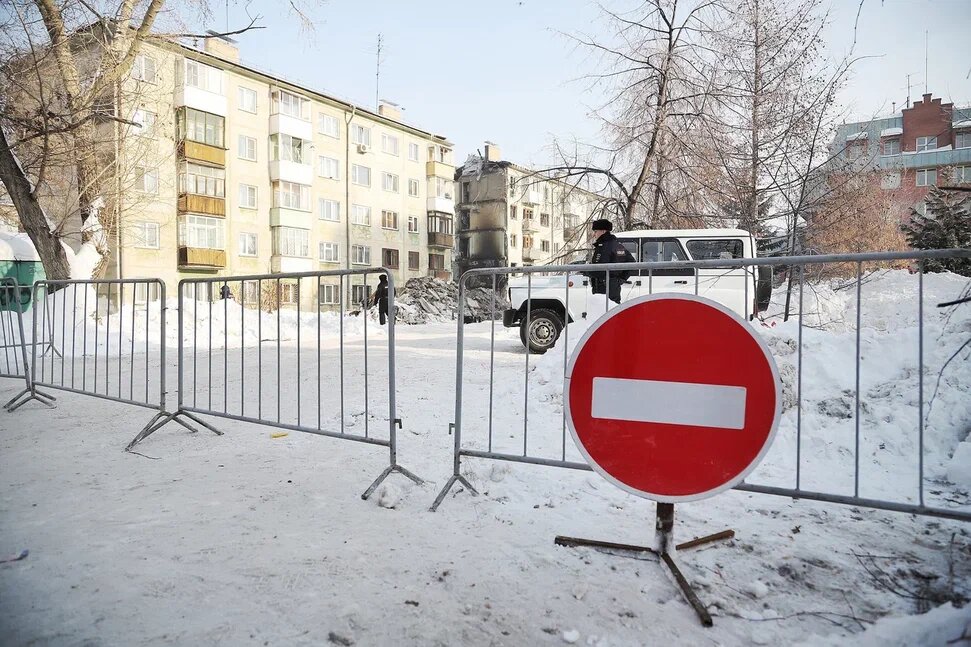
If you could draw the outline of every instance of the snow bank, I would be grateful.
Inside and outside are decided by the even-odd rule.
[[[823,638],[818,636],[802,644],[820,647],[855,645],[859,647],[911,647],[917,645],[952,645],[967,644],[971,639],[971,605],[959,609],[948,603],[921,615],[907,615],[882,618],[860,634],[850,637],[831,637]]]

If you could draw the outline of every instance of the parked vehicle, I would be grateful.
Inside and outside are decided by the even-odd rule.
[[[587,278],[578,272],[570,275],[568,284],[565,274],[509,279],[510,308],[504,312],[503,323],[505,327],[519,326],[522,343],[533,353],[544,353],[555,344],[565,324],[581,319],[596,317],[608,308],[605,295],[593,295]],[[623,286],[621,298],[626,301],[643,295],[661,293],[695,293],[723,304],[748,320],[766,309],[770,301],[772,285],[771,267],[726,268],[679,268],[635,270]],[[657,262],[755,258],[757,242],[749,232],[736,229],[705,229],[701,230],[654,230],[615,232],[617,237],[639,262]]]

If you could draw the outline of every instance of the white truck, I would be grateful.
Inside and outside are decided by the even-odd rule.
[[[504,312],[503,323],[505,327],[519,326],[522,343],[530,352],[542,354],[554,346],[565,324],[582,319],[595,318],[607,310],[608,304],[605,294],[593,295],[588,278],[579,273],[570,273],[568,282],[565,274],[510,279],[508,284],[511,307]],[[739,268],[674,268],[634,271],[622,287],[621,300],[625,301],[644,295],[658,293],[695,293],[723,304],[748,320],[766,309],[771,297],[771,266]],[[618,232],[614,234],[639,262],[656,262],[756,258],[755,238],[747,231],[736,229],[704,229],[700,230],[653,230]]]

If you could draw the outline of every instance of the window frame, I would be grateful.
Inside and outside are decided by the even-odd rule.
[[[371,225],[371,208],[369,205],[351,204],[351,224],[370,227]],[[359,214],[364,214],[364,222],[360,222],[358,218]]]
[[[318,283],[318,305],[340,305],[341,292],[339,285],[326,283]],[[327,296],[329,292],[332,296],[333,300],[328,300]]]
[[[255,137],[251,137],[245,134],[239,133],[237,139],[237,156],[240,160],[255,162],[257,161],[257,141]],[[247,143],[252,142],[253,154],[252,158],[244,155],[249,151],[244,148],[244,141]]]
[[[273,255],[294,258],[310,258],[310,234],[309,230],[294,227],[278,226],[272,228]],[[295,253],[287,253],[291,251],[295,251]]]
[[[318,133],[338,140],[340,139],[340,120],[334,115],[324,112],[318,112]],[[326,123],[331,123],[335,126],[332,133],[325,127]]]
[[[340,201],[321,197],[318,200],[318,219],[327,222],[340,222],[341,218]],[[337,215],[335,217],[325,217],[325,215],[332,212]]]
[[[132,72],[131,78],[145,83],[158,84],[158,72],[157,63],[154,58],[144,53],[140,53],[136,55],[131,68]],[[150,79],[145,76],[146,67],[145,62],[150,60],[151,66],[152,74]]]
[[[927,136],[923,137],[917,137],[915,141],[916,152],[924,152],[934,150],[938,148],[937,141],[938,140],[937,136]],[[933,145],[929,144],[933,143]]]
[[[400,140],[397,136],[382,132],[381,136],[382,152],[396,157],[400,157]],[[389,150],[388,144],[393,144],[390,148],[393,150]]]
[[[400,265],[400,250],[393,248],[382,248],[382,264],[381,266],[387,269],[399,269]],[[386,259],[394,259],[390,261]]]
[[[400,176],[396,174],[388,172],[382,172],[382,188],[384,191],[397,194],[400,193]],[[388,189],[389,179],[392,187]]]
[[[409,142],[409,150],[408,157],[409,161],[420,162],[420,148],[419,144],[413,142]]]
[[[340,263],[340,242],[324,241],[319,241],[318,248],[319,255],[318,258],[319,262],[324,263]],[[334,253],[332,254],[325,253],[329,251]]]
[[[225,238],[225,223],[223,218],[193,214],[186,214],[179,219],[178,243],[180,247],[185,247],[197,249],[211,249],[225,252],[226,245]],[[201,232],[205,232],[205,238],[211,237],[215,239],[214,243],[208,240],[202,245],[198,244],[201,239]]]
[[[352,164],[351,175],[352,184],[365,187],[371,187],[371,168],[360,164]],[[360,181],[360,170],[362,169],[366,171],[367,179],[366,183]]]
[[[357,145],[364,145],[370,147],[371,139],[371,127],[360,125],[362,124],[351,124],[351,143]],[[364,135],[362,139],[358,139],[360,135]]]
[[[258,240],[258,234],[254,232],[239,232],[237,237],[238,241],[238,256],[247,258],[258,257],[259,253]],[[252,240],[252,254],[247,251],[249,246],[246,241]]]
[[[408,193],[409,197],[420,197],[420,179],[410,178],[408,180]],[[414,191],[411,190],[414,186]]]
[[[915,170],[915,186],[920,187],[937,186],[937,168],[922,168]],[[927,178],[931,175],[932,174],[933,182],[927,182]],[[922,184],[921,180],[923,176],[924,181]]]
[[[238,196],[239,207],[245,209],[258,209],[258,186],[241,183],[238,186]],[[249,202],[249,193],[248,189],[252,189],[252,203]],[[244,203],[244,192],[245,192],[247,200]]]
[[[381,213],[382,219],[381,225],[383,230],[390,230],[397,231],[399,228],[399,212],[387,209],[382,209]],[[388,215],[392,216],[391,220],[393,224],[392,226],[388,226]]]
[[[133,247],[141,249],[151,249],[156,250],[160,249],[160,223],[149,221],[136,221],[133,224],[137,231],[138,240],[132,244]],[[149,235],[146,232],[150,229],[154,231],[154,244],[148,244]]]
[[[306,212],[311,212],[313,208],[311,204],[311,186],[283,180],[279,180],[272,183],[273,200],[272,205],[275,208],[282,208]],[[291,198],[296,194],[298,199],[295,203]],[[284,196],[290,196],[292,197],[284,200]]]
[[[141,165],[136,166],[137,180],[136,190],[142,193],[154,195],[158,195],[160,179],[159,170],[160,169]],[[153,176],[154,180],[152,188],[146,188],[145,179]]]
[[[335,180],[340,180],[340,160],[326,155],[318,155],[318,177]],[[333,173],[331,174],[327,174],[327,166],[332,167]]]
[[[369,266],[371,262],[370,258],[371,258],[370,254],[371,248],[366,245],[355,244],[351,246],[351,265],[360,265]],[[363,260],[358,260],[359,256]]]
[[[251,88],[243,86],[238,86],[237,99],[239,110],[250,114],[258,114],[258,95],[257,91]],[[252,97],[252,110],[246,107],[247,103],[243,97]]]
[[[420,226],[419,217],[416,215],[407,215],[408,222],[407,229],[408,233],[413,233],[415,234],[420,233]]]

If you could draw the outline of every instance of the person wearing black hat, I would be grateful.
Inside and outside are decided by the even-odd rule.
[[[635,260],[631,254],[612,233],[612,223],[605,219],[598,219],[591,224],[595,238],[593,255],[591,260],[591,264],[600,264],[630,262]],[[629,277],[629,272],[619,271],[610,271],[608,287],[607,272],[588,272],[593,294],[607,294],[608,298],[618,304],[621,302],[621,286]]]
[[[388,312],[388,284],[386,275],[382,274],[379,277],[379,283],[375,291],[372,302],[378,304],[379,318],[380,325],[385,325]]]

